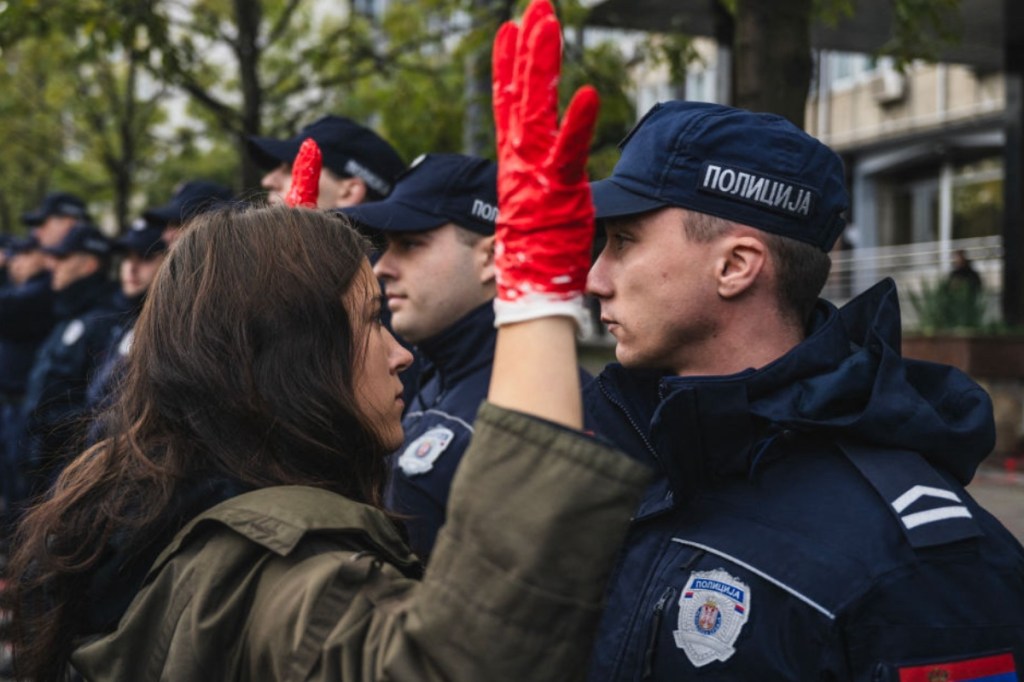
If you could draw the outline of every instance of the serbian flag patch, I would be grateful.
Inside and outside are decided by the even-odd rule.
[[[1013,655],[1007,653],[997,655],[947,662],[940,662],[910,667],[899,667],[899,682],[1019,682]]]

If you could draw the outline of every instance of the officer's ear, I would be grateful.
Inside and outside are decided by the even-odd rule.
[[[487,285],[494,283],[496,278],[496,274],[494,266],[494,235],[481,238],[475,245],[474,249],[476,253],[476,257],[479,264],[480,278],[481,283]]]
[[[764,270],[767,262],[767,246],[752,228],[741,229],[728,232],[719,241],[716,258],[717,294],[724,299],[733,299],[751,290]]]
[[[362,203],[366,200],[367,194],[367,186],[364,180],[358,177],[353,176],[340,180],[337,195],[336,208],[343,208],[357,205]]]

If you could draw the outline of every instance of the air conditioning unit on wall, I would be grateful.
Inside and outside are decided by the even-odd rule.
[[[907,84],[905,75],[899,71],[891,69],[881,69],[870,82],[871,93],[875,102],[882,105],[894,104],[903,100],[906,95]]]

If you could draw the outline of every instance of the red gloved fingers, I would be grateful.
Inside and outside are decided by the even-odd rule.
[[[319,188],[319,181],[322,165],[322,155],[317,143],[311,138],[307,138],[302,144],[292,166],[290,189],[283,200],[288,207],[302,207],[313,208],[317,207]]]
[[[596,124],[600,102],[598,92],[591,86],[585,85],[575,93],[564,115],[552,159],[552,165],[559,181],[565,186],[586,181],[586,165],[590,146]]]
[[[555,16],[554,8],[548,0],[532,0],[522,18],[521,27],[517,44],[515,48],[516,62],[513,76],[514,82],[518,85],[524,83],[527,75],[527,59],[531,36],[538,25]]]
[[[521,157],[529,161],[539,162],[550,154],[558,129],[558,85],[561,62],[561,31],[557,19],[551,14],[539,19],[528,29],[524,26],[523,32],[527,51],[521,58],[526,62],[523,79],[516,84],[521,92],[521,106],[519,110],[519,125],[513,127],[517,134],[513,139]]]
[[[512,102],[517,97],[514,87],[515,53],[519,30],[515,23],[510,21],[503,24],[499,29],[492,51],[492,99],[496,130],[497,146],[500,158],[508,135]]]
[[[536,233],[508,229],[500,236],[505,248],[496,255],[496,266],[500,275],[498,279],[498,295],[500,299],[508,301],[518,300],[530,294],[541,294],[563,300],[580,295],[584,288],[590,264],[593,230],[587,222],[576,222],[568,224],[545,228],[545,234],[539,239]]]

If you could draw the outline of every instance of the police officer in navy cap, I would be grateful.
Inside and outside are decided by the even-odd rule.
[[[163,224],[139,218],[114,243],[114,252],[122,255],[119,270],[120,289],[115,295],[115,300],[122,313],[117,322],[113,327],[102,362],[91,377],[86,396],[87,407],[94,412],[107,406],[124,366],[125,359],[131,346],[134,327],[147,293],[166,255],[167,246],[162,237],[165,228]]]
[[[50,301],[50,279],[46,264],[46,257],[33,237],[13,239],[6,249],[8,283],[0,289],[0,494],[8,504],[25,496],[25,479],[16,463],[16,444],[22,429],[21,408],[27,381],[37,350],[52,328],[53,322],[49,308],[40,311],[35,304],[41,298]]]
[[[895,284],[885,279],[840,309],[818,298],[830,270],[829,251],[843,228],[848,201],[842,161],[834,152],[781,117],[704,103],[671,102],[655,106],[626,139],[611,177],[592,184],[596,215],[607,231],[607,243],[589,274],[587,290],[600,300],[602,319],[617,340],[616,359],[588,389],[585,403],[599,434],[661,472],[635,515],[631,535],[614,576],[590,671],[590,680],[832,680],[1019,679],[1024,665],[1024,549],[964,488],[994,444],[992,405],[985,391],[957,369],[900,358],[900,319]]]
[[[164,225],[162,239],[168,247],[173,243],[183,225],[196,214],[222,206],[231,201],[234,195],[229,187],[206,180],[195,180],[182,183],[177,187],[171,198],[166,204],[147,210],[142,217],[150,225]]]
[[[22,261],[40,260],[41,256],[36,249],[54,247],[62,241],[76,224],[88,221],[88,213],[84,201],[75,195],[65,192],[54,192],[46,195],[38,208],[22,214],[22,222],[29,228],[36,248],[26,250],[25,254],[33,254]],[[13,327],[24,329],[26,334],[33,337],[48,333],[54,322],[52,311],[53,305],[53,294],[50,285],[48,269],[43,276],[31,278],[31,282],[8,290],[0,303],[0,321],[5,322],[0,327],[0,334]]]
[[[31,491],[38,492],[46,487],[60,468],[65,454],[80,434],[79,420],[83,416],[87,383],[101,358],[120,313],[113,299],[114,288],[106,275],[112,248],[110,241],[93,225],[79,222],[58,245],[44,249],[48,256],[57,322],[39,349],[27,382],[22,411],[25,427],[17,447],[19,465],[29,474]]]
[[[22,222],[31,228],[32,234],[43,248],[53,247],[60,243],[75,224],[89,220],[88,212],[84,201],[76,195],[65,192],[54,192],[46,195],[39,207],[22,215]]]
[[[393,193],[385,200],[340,210],[362,227],[384,232],[388,243],[373,269],[383,283],[393,329],[426,360],[404,419],[405,443],[393,456],[393,479],[385,500],[390,509],[404,516],[411,546],[423,560],[427,560],[444,517],[451,479],[472,434],[472,423],[489,384],[496,332],[492,304],[495,293],[493,239],[497,209],[495,164],[489,160],[455,154],[431,154],[420,157],[398,181]]]
[[[318,204],[319,208],[343,208],[381,199],[389,195],[396,179],[405,169],[405,164],[393,147],[374,131],[346,117],[327,115],[308,125],[291,138],[249,137],[249,148],[254,160],[267,171],[261,182],[262,187],[268,191],[268,203],[281,205],[291,185],[291,166],[302,143],[309,138],[315,140],[321,151],[323,168],[320,178]]]

